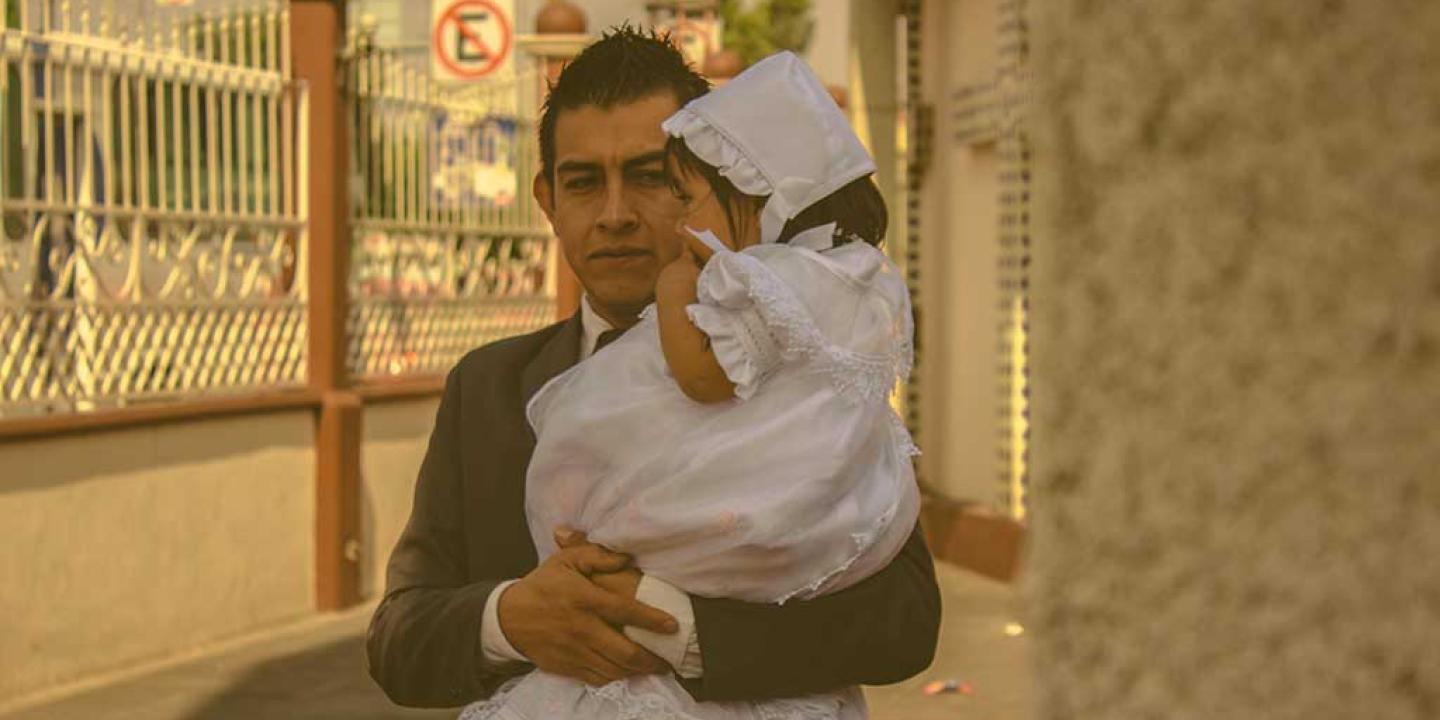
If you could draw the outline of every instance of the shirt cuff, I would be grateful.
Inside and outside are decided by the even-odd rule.
[[[517,580],[507,580],[496,585],[488,597],[483,612],[481,630],[481,646],[486,661],[493,663],[520,662],[529,662],[527,658],[512,646],[504,634],[498,618],[498,605],[501,595]]]
[[[665,581],[646,575],[641,580],[637,589],[636,600],[667,613],[676,619],[679,629],[675,634],[663,634],[631,626],[623,627],[624,635],[669,663],[681,678],[700,678],[703,674],[703,663],[691,599],[687,594]]]

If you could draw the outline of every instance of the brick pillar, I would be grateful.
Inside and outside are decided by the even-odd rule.
[[[336,610],[356,604],[359,600],[360,507],[359,496],[361,401],[351,389],[346,366],[347,282],[351,242],[347,191],[349,141],[342,87],[341,51],[346,24],[345,3],[333,0],[296,0],[291,3],[291,46],[295,77],[308,88],[308,185],[301,189],[307,200],[309,240],[309,369],[311,386],[321,394],[322,404],[317,421],[316,574],[316,604],[320,610]]]

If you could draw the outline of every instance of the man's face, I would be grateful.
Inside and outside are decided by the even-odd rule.
[[[652,299],[659,270],[678,256],[682,246],[674,230],[683,206],[666,183],[664,146],[667,141],[660,124],[680,107],[671,93],[664,92],[631,102],[603,109],[593,105],[559,112],[555,128],[555,173],[553,186],[540,174],[534,181],[534,194],[560,241],[568,263],[578,277],[596,310],[612,322],[630,322]]]

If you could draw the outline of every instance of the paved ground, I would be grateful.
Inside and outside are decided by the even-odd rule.
[[[923,674],[896,685],[867,688],[872,720],[1020,720],[1031,717],[1032,700],[1031,679],[1026,637],[1007,635],[1006,626],[1019,621],[1019,605],[1012,587],[942,563],[937,568],[944,605],[940,643],[934,664]],[[968,696],[957,693],[926,697],[921,689],[930,682],[947,680],[969,683],[974,693]]]
[[[0,720],[253,720],[259,718],[298,718],[322,720],[366,720],[418,718],[454,718],[455,711],[415,711],[391,706],[364,671],[363,634],[369,611],[364,609],[269,634],[237,647],[141,676],[120,680],[39,705],[0,716]],[[1031,696],[1025,637],[1008,637],[1004,626],[1015,619],[1015,602],[1011,588],[944,565],[938,569],[946,606],[941,645],[935,664],[921,676],[893,686],[867,689],[873,720],[1008,720],[1028,717]],[[974,693],[925,696],[920,689],[929,681],[948,679],[970,683]]]

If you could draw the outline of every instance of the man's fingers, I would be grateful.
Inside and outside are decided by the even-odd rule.
[[[583,667],[576,670],[573,676],[584,683],[593,687],[600,687],[612,682],[590,668]]]
[[[678,623],[673,617],[662,611],[630,598],[624,598],[597,588],[594,593],[588,593],[587,601],[590,608],[605,621],[617,626],[633,626],[664,634],[670,634],[678,631]]]
[[[601,653],[592,648],[583,648],[580,652],[580,664],[598,680],[598,684],[603,685],[636,674],[628,671],[606,657]]]
[[[665,661],[619,632],[601,622],[600,627],[588,640],[598,653],[625,671],[626,677],[667,673],[672,669]]]
[[[671,668],[665,661],[625,636],[621,631],[597,618],[583,625],[581,638],[583,645],[590,651],[597,653],[609,662],[621,669],[626,677],[669,672]]]
[[[588,576],[597,573],[605,573],[616,572],[625,568],[629,565],[630,559],[628,555],[614,552],[600,546],[588,543],[579,546],[566,549],[557,554],[566,563],[581,573]]]
[[[574,547],[588,543],[588,538],[585,533],[575,530],[566,526],[562,526],[555,529],[554,534],[554,538],[558,546],[563,549]]]

